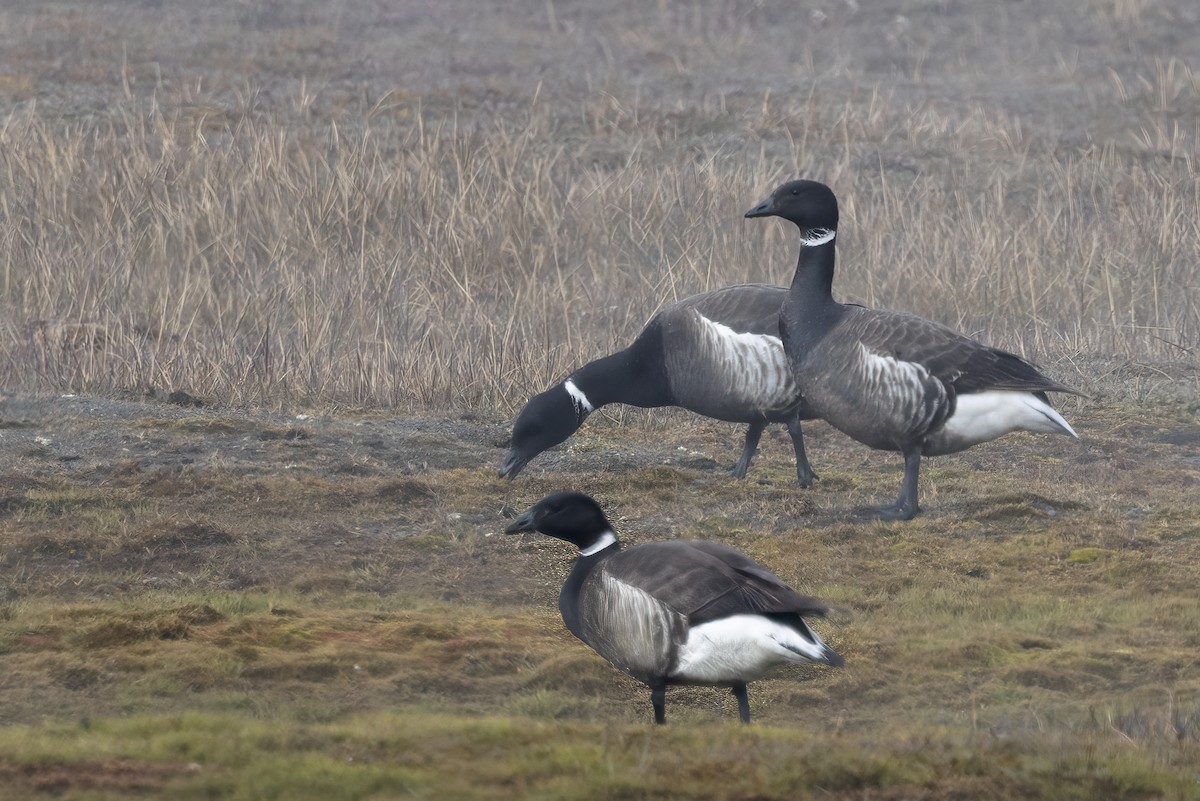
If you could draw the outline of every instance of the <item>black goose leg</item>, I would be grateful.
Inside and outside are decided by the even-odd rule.
[[[655,724],[665,724],[665,684],[658,684],[656,685],[651,685],[651,700],[654,711]]]
[[[738,684],[731,687],[731,692],[737,700],[740,719],[743,724],[750,724],[750,714],[748,701],[747,684]]]
[[[732,470],[732,475],[740,480],[746,476],[751,461],[756,452],[762,434],[766,427],[766,422],[750,424],[746,434],[745,442],[742,454]]]
[[[803,434],[800,420],[798,416],[791,419],[786,423],[792,440],[796,459],[797,477],[798,482],[801,487],[808,488],[819,478],[810,465],[807,458],[803,438]]]
[[[895,504],[891,506],[877,509],[878,518],[890,520],[910,520],[917,515],[920,510],[918,504],[918,486],[919,470],[921,454],[919,450],[915,449],[904,453],[905,469],[899,496]]]

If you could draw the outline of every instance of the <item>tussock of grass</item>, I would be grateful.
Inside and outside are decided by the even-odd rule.
[[[1115,552],[1101,548],[1091,547],[1084,547],[1071,550],[1067,557],[1068,562],[1080,564],[1090,564],[1098,561],[1105,560],[1116,555]]]

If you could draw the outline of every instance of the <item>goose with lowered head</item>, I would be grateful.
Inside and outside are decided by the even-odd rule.
[[[596,408],[616,402],[644,408],[678,406],[711,418],[748,424],[742,452],[732,472],[737,479],[745,476],[766,426],[771,423],[786,424],[794,449],[798,484],[808,488],[816,478],[805,453],[801,421],[811,419],[787,363],[778,330],[780,308],[788,293],[787,288],[758,284],[741,284],[686,297],[655,315],[628,348],[585,364],[561,382],[530,399],[517,416],[499,474],[513,480],[534,457],[570,437]]]

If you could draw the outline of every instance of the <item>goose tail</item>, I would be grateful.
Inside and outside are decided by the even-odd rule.
[[[1029,395],[1028,405],[1045,419],[1042,427],[1033,428],[1033,430],[1045,433],[1058,433],[1065,434],[1078,440],[1078,435],[1068,422],[1053,408],[1043,394]]]

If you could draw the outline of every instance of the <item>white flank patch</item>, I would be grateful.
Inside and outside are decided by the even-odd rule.
[[[716,369],[714,378],[726,387],[728,392],[741,402],[763,411],[783,409],[793,405],[799,393],[779,337],[736,332],[728,326],[699,315],[705,329],[704,350]]]
[[[815,642],[810,641],[794,629],[758,615],[742,614],[716,620],[692,628],[680,651],[677,668],[672,676],[691,681],[716,683],[753,681],[773,667],[791,662],[825,661],[826,646],[814,632]]]
[[[801,238],[801,245],[807,247],[814,247],[825,244],[835,239],[836,234],[836,230],[819,228],[807,231]]]
[[[924,383],[930,372],[921,364],[897,359],[891,356],[876,353],[860,343],[863,385],[863,394],[884,398],[891,410],[916,411],[923,408]]]
[[[1023,430],[1041,433],[1058,433],[1078,438],[1076,433],[1063,417],[1049,405],[1030,392],[992,390],[983,392],[958,395],[955,414],[944,424],[943,435],[949,443],[961,443],[960,448],[994,439],[1012,431]]]
[[[598,553],[618,541],[614,533],[610,531],[605,531],[600,536],[598,540],[586,549],[580,549],[579,553],[581,557],[588,557]]]
[[[567,379],[564,383],[564,387],[574,402],[577,408],[584,415],[588,414],[595,409],[583,391],[577,387],[571,379]]]

